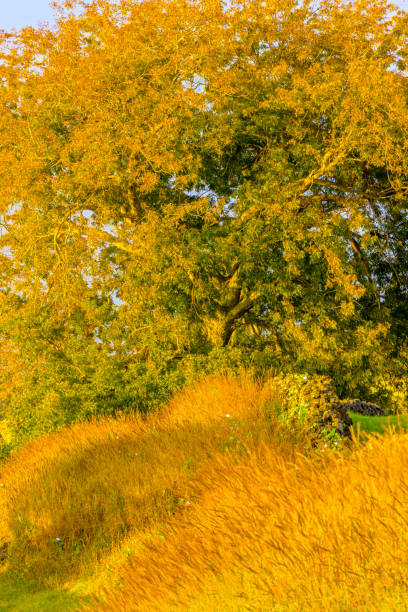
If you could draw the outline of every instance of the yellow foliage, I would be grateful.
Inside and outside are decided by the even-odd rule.
[[[405,415],[408,414],[408,380],[404,377],[385,373],[381,373],[377,378],[374,385],[370,388],[373,393],[379,393],[386,394],[388,400],[388,404],[391,411],[397,414]]]
[[[354,307],[363,295],[387,307],[387,283],[398,286],[404,274],[397,261],[399,237],[391,231],[405,211],[408,141],[407,78],[400,66],[406,47],[407,23],[405,12],[396,16],[386,1],[299,3],[294,0],[254,0],[234,4],[217,0],[151,0],[144,2],[106,0],[55,2],[59,18],[54,31],[41,28],[0,34],[1,84],[0,198],[3,301],[0,323],[10,347],[0,358],[7,383],[0,384],[0,395],[18,396],[8,381],[19,378],[24,389],[41,354],[48,372],[57,358],[64,367],[80,371],[85,382],[93,377],[64,350],[78,334],[71,326],[74,313],[81,310],[93,332],[106,328],[111,337],[98,348],[106,354],[140,352],[148,345],[160,365],[175,352],[205,355],[209,349],[236,343],[236,347],[264,347],[273,336],[280,340],[274,355],[281,351],[293,360],[306,352],[330,372],[330,359],[344,363],[352,345],[355,358],[365,359],[365,345],[360,346],[353,318],[358,318],[364,333],[378,321],[370,306]],[[106,311],[96,306],[102,298],[114,302],[112,295],[121,299],[117,329]],[[59,345],[54,347],[53,328],[36,319],[46,306],[46,321],[67,327]],[[84,341],[74,355],[89,353],[93,343]],[[378,257],[387,270],[386,275],[377,273]],[[251,332],[255,323],[260,331],[255,340]],[[30,344],[33,324],[39,335]],[[123,341],[121,329],[133,328]]]
[[[4,420],[0,420],[0,444],[4,441],[6,444],[10,444],[12,441],[12,435],[7,426],[7,424]]]

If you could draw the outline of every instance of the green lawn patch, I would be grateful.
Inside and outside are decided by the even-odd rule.
[[[408,431],[408,417],[395,415],[381,416],[368,416],[349,412],[353,422],[353,430],[357,437],[357,429],[359,424],[360,430],[360,434],[380,433],[381,434],[385,433],[388,428],[394,426],[397,431],[405,432]]]
[[[0,575],[0,612],[73,612],[81,609],[80,605],[81,599],[68,591],[60,590],[55,590],[35,591],[28,585],[22,582],[11,582],[5,574]]]

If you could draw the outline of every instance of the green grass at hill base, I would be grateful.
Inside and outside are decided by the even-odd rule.
[[[65,590],[46,590],[42,591],[34,590],[27,584],[22,582],[11,582],[6,574],[0,574],[0,612],[73,612],[81,609],[81,601],[85,600]]]
[[[360,431],[360,435],[365,438],[368,434],[377,433],[382,434],[386,432],[389,427],[395,427],[396,431],[404,432],[408,431],[408,417],[396,415],[380,416],[370,416],[358,414],[351,412],[349,414],[353,422],[353,431],[357,437],[358,424]]]

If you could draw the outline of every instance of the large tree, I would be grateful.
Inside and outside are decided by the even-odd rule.
[[[408,137],[407,14],[380,0],[346,2],[279,0],[246,0],[226,3],[216,0],[90,0],[59,2],[56,26],[2,33],[0,104],[1,318],[1,394],[3,410],[23,415],[17,426],[26,427],[27,415],[21,406],[30,406],[50,426],[96,412],[147,404],[151,395],[159,398],[196,368],[219,360],[311,369],[331,374],[350,391],[358,374],[369,382],[372,357],[379,349],[388,360],[396,356],[401,369],[406,342]]]

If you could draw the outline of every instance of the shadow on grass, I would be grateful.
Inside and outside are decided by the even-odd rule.
[[[88,603],[90,599],[81,598],[67,591],[59,590],[38,590],[21,581],[11,581],[6,574],[0,574],[0,612],[71,612],[82,610],[82,604]]]

